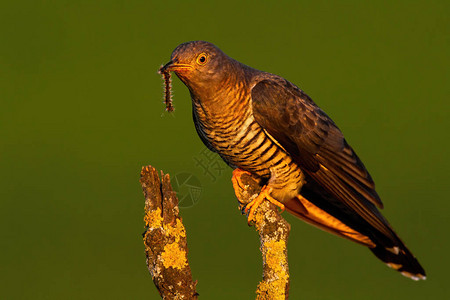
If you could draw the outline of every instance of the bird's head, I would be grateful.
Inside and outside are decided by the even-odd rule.
[[[181,44],[173,51],[170,61],[160,69],[160,72],[168,72],[173,71],[188,87],[192,91],[207,90],[217,89],[218,85],[226,78],[228,69],[233,66],[233,60],[230,58],[214,45],[208,42],[202,41],[194,41]]]

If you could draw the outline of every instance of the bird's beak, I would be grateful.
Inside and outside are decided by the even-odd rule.
[[[160,74],[161,73],[165,72],[176,71],[192,69],[192,66],[188,64],[184,64],[173,62],[172,60],[170,61],[159,69]]]

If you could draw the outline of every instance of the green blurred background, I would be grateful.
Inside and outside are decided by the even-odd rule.
[[[239,212],[230,181],[231,169],[216,173],[213,180],[194,160],[202,157],[204,147],[197,136],[192,122],[189,93],[177,78],[173,79],[175,113],[164,113],[162,80],[156,71],[161,64],[167,62],[173,49],[181,42],[200,39],[213,42],[232,57],[253,67],[281,75],[300,86],[335,120],[371,172],[386,207],[384,213],[427,270],[428,281],[414,282],[389,269],[364,248],[311,227],[285,214],[292,226],[289,248],[291,279],[291,299],[444,299],[450,296],[448,278],[450,245],[449,232],[449,105],[450,1],[260,1],[193,2],[179,1],[2,1],[0,5],[0,239],[0,299],[159,299],[146,267],[142,240],[144,200],[138,180],[141,166],[151,164],[173,175],[182,172],[191,174],[201,183],[202,193],[197,204],[181,211],[188,233],[190,263],[202,299],[252,299],[262,271],[257,235]]]

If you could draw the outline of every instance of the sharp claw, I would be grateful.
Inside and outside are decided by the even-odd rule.
[[[248,224],[250,225],[251,222],[254,216],[254,214],[256,210],[263,200],[266,199],[272,203],[280,207],[282,213],[285,209],[285,206],[281,203],[269,195],[271,194],[272,188],[267,186],[264,186],[261,191],[260,194],[249,203],[245,206],[243,210],[248,217]]]
[[[281,208],[281,212],[285,211],[285,206],[281,203],[269,195],[271,194],[272,188],[266,185],[262,189],[258,196],[251,201],[243,207],[242,206],[241,212],[247,215],[248,219],[248,224],[249,226],[254,216],[255,211],[264,199],[266,199]],[[235,192],[237,197],[239,198],[238,187],[241,189],[245,186],[240,179],[243,174],[251,175],[251,173],[238,168],[233,171],[232,181]]]
[[[235,193],[238,199],[239,199],[239,193],[238,191],[243,189],[245,186],[242,182],[240,178],[243,174],[247,174],[250,175],[252,174],[248,172],[241,169],[235,169],[232,174],[232,182]]]

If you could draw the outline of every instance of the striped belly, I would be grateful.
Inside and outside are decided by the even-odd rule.
[[[267,180],[273,190],[271,195],[280,201],[289,200],[297,195],[304,181],[304,176],[297,164],[293,162],[291,158],[281,146],[277,145],[259,125],[249,113],[244,119],[229,121],[233,124],[223,124],[211,130],[207,129],[204,133],[211,144],[221,157],[230,164]]]

